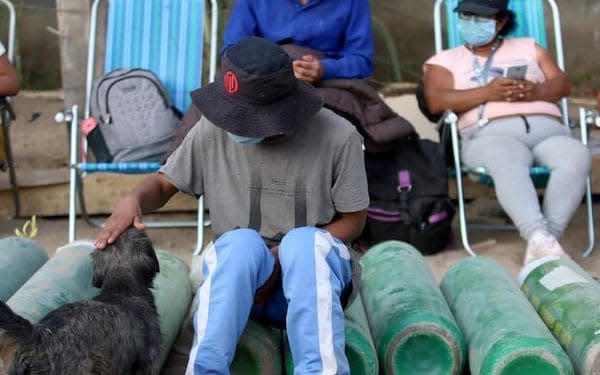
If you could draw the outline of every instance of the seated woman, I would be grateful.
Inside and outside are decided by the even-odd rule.
[[[439,53],[424,63],[424,88],[426,103],[432,113],[440,113],[449,108],[457,113],[461,139],[461,157],[467,167],[485,167],[494,180],[498,200],[527,242],[524,264],[540,256],[565,254],[558,240],[581,202],[585,188],[585,180],[591,168],[591,154],[583,144],[571,137],[569,128],[563,125],[557,101],[570,93],[569,79],[558,67],[546,50],[529,38],[503,39],[515,27],[515,14],[507,8],[508,0],[462,0],[454,10],[459,13],[459,29],[467,44]],[[534,163],[548,167],[552,171],[541,207],[537,193],[529,174],[529,167]],[[526,72],[522,80],[517,77],[517,71]]]

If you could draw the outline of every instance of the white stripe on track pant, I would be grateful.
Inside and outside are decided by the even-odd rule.
[[[238,229],[223,234],[206,253],[203,262],[204,284],[196,291],[194,321],[195,337],[185,374],[228,374],[237,343],[250,316],[271,321],[285,322],[296,374],[349,374],[349,365],[345,356],[344,315],[340,297],[351,285],[352,272],[350,255],[345,245],[322,229],[310,227],[302,227],[290,231],[283,238],[279,247],[279,257],[282,273],[282,280],[269,300],[260,305],[253,305],[256,290],[267,281],[273,271],[275,259],[259,234],[252,229]]]

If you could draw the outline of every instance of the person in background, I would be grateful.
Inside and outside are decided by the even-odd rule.
[[[19,90],[19,80],[17,72],[9,60],[4,46],[0,41],[0,96],[4,101],[3,97],[12,96],[16,95]],[[0,131],[0,171],[5,171],[8,165],[7,160],[5,139],[4,136],[4,132]]]
[[[416,133],[411,123],[392,110],[365,78],[373,75],[374,65],[373,38],[369,0],[284,0],[275,2],[267,0],[236,0],[224,31],[223,52],[237,41],[248,36],[260,36],[280,45],[292,57],[295,76],[314,85],[323,97],[325,106],[350,121],[364,137],[365,149],[369,151],[379,151],[392,149],[397,146],[397,142]]]
[[[18,74],[9,60],[4,46],[0,41],[0,96],[13,96],[17,94],[19,90],[19,81]]]
[[[223,37],[223,51],[225,51],[244,37],[251,36],[263,37],[280,45],[292,45],[314,50],[315,53],[300,54],[294,59],[293,66],[296,77],[312,83],[335,78],[365,78],[373,74],[373,46],[369,3],[368,0],[283,0],[274,2],[269,0],[235,0]]]
[[[192,93],[192,101],[204,114],[161,169],[120,200],[97,237],[96,246],[100,249],[113,242],[129,225],[144,230],[141,214],[162,207],[178,190],[197,197],[203,194],[210,208],[214,243],[204,251],[202,268],[204,280],[196,292],[193,322],[195,334],[185,374],[228,374],[237,344],[249,317],[286,327],[296,374],[349,374],[349,364],[345,355],[344,308],[358,290],[359,265],[348,245],[363,229],[369,200],[360,135],[352,125],[329,110],[322,108],[322,99],[311,85],[295,78],[291,60],[281,47],[263,38],[247,37],[226,50],[221,62],[221,70],[216,81]]]
[[[571,137],[569,128],[563,125],[557,100],[570,94],[570,82],[545,49],[529,38],[504,38],[514,27],[515,14],[507,8],[508,0],[462,0],[455,9],[459,16],[459,30],[466,41],[464,45],[439,53],[424,63],[424,93],[427,105],[432,113],[440,113],[449,108],[459,115],[458,125],[460,130],[462,161],[469,167],[485,167],[493,179],[498,200],[527,242],[524,264],[546,255],[565,255],[564,251],[558,240],[581,202],[591,165],[591,153],[582,143]],[[529,168],[533,163],[549,167],[551,173],[541,206],[534,186],[529,174]]]

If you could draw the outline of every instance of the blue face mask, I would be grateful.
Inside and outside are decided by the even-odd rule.
[[[480,20],[473,18],[466,20],[459,18],[458,28],[468,45],[475,47],[482,46],[492,41],[496,34],[496,20],[492,19]]]
[[[233,134],[228,132],[228,136],[234,141],[239,144],[256,144],[261,142],[265,139],[264,138],[260,138],[246,137]]]

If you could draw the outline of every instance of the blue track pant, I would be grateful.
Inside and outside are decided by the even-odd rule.
[[[237,343],[250,316],[277,321],[285,322],[296,374],[349,374],[349,365],[345,356],[344,315],[340,297],[351,285],[352,272],[350,255],[346,246],[327,232],[318,228],[305,227],[292,230],[285,235],[279,246],[279,257],[282,273],[281,284],[267,302],[254,306],[255,291],[266,282],[274,269],[275,259],[258,233],[249,229],[239,229],[225,233],[206,251],[203,262],[204,283],[196,292],[194,320],[195,337],[185,374],[229,374],[229,367],[233,359]]]

